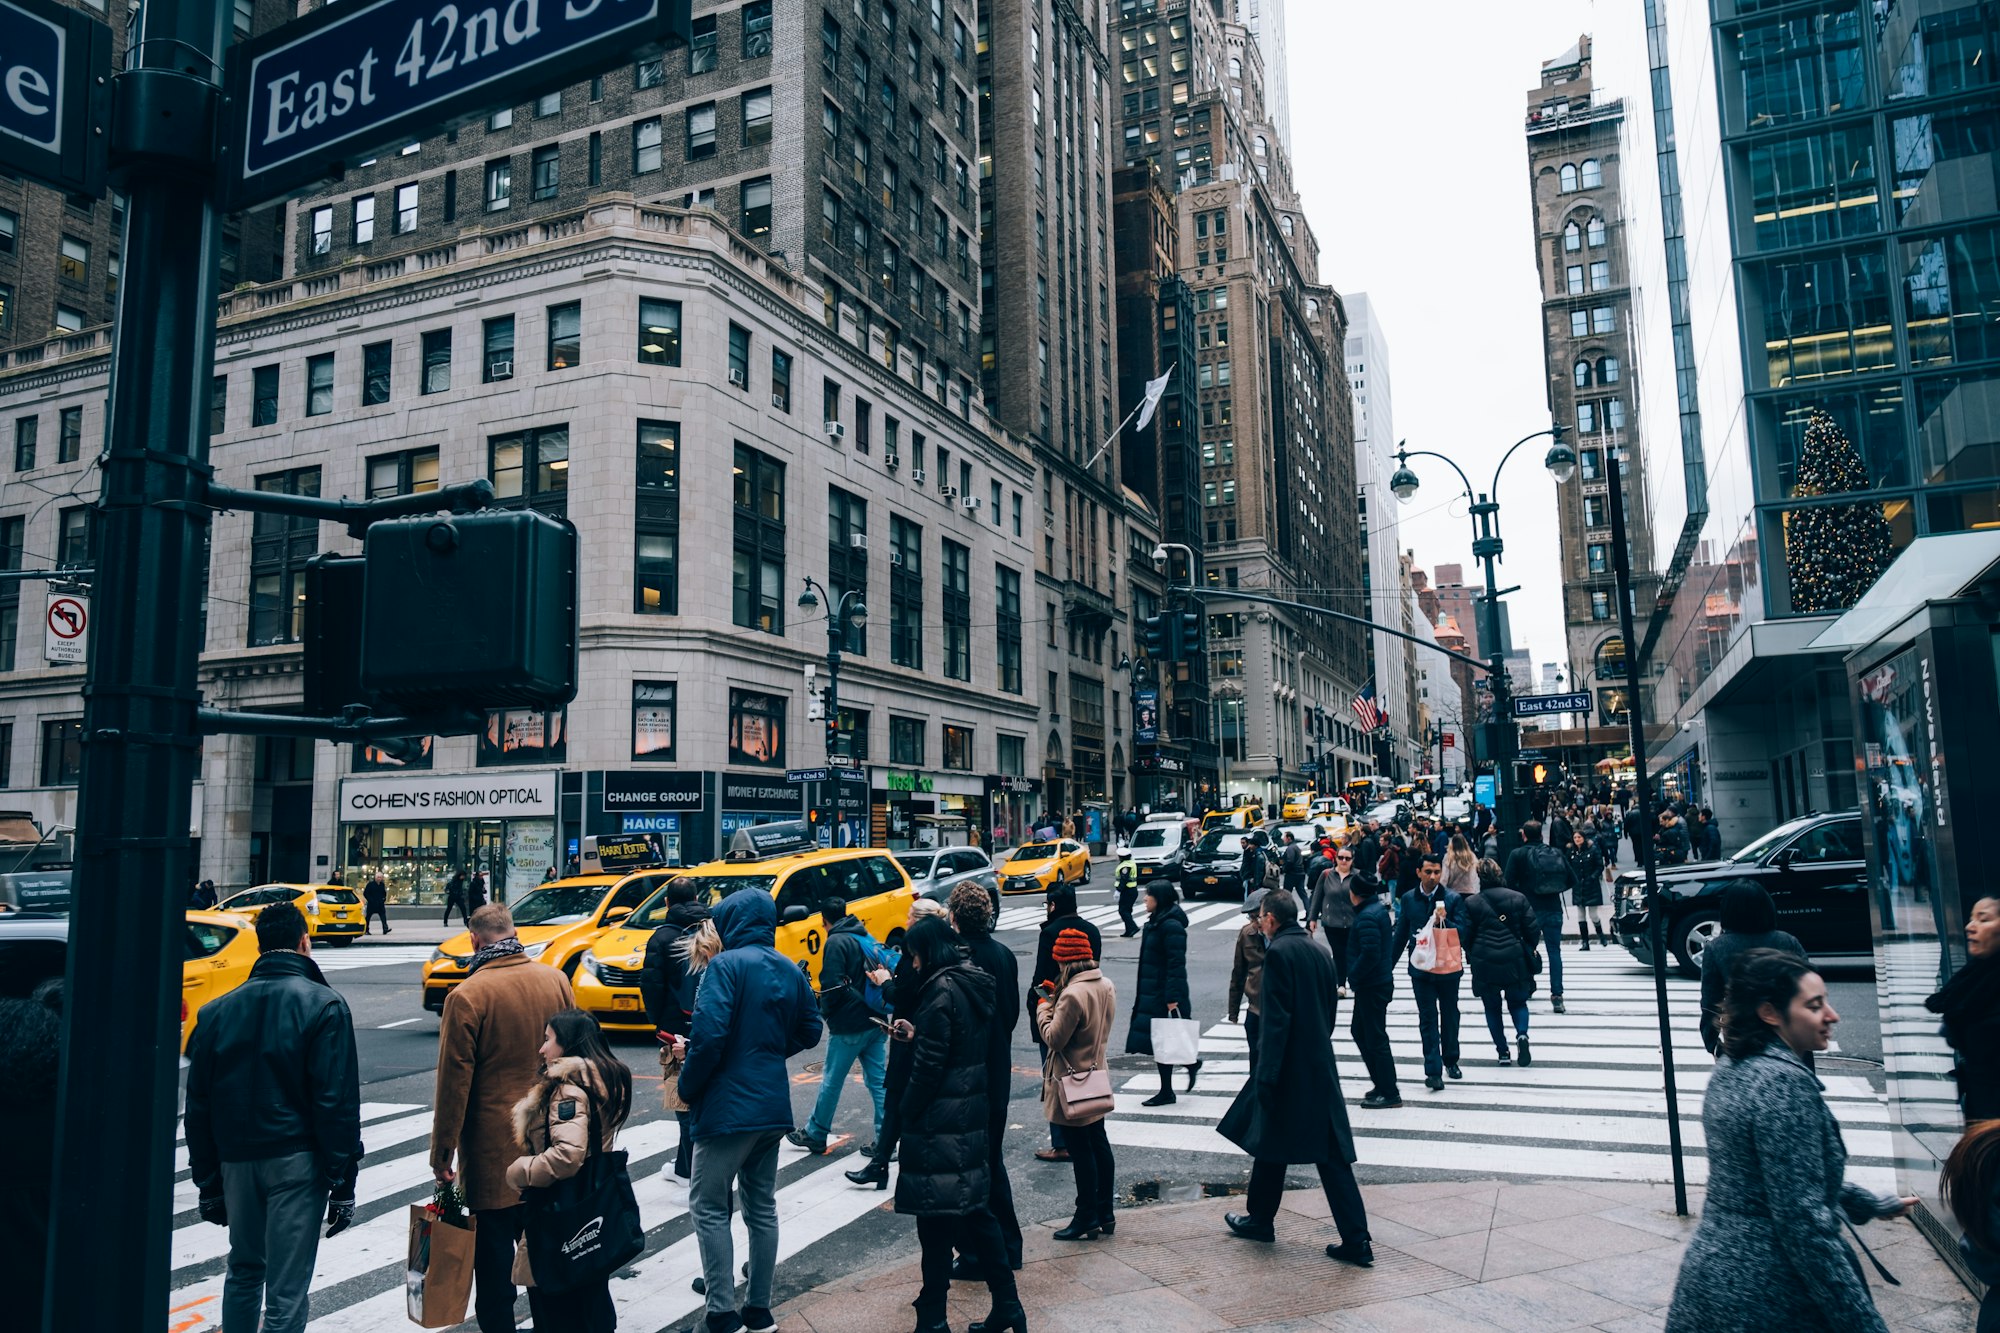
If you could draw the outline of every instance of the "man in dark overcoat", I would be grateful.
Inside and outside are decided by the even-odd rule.
[[[1258,1053],[1253,1073],[1218,1126],[1218,1131],[1253,1157],[1247,1214],[1226,1214],[1225,1223],[1235,1236],[1271,1243],[1288,1164],[1316,1166],[1341,1240],[1325,1248],[1330,1257],[1366,1268],[1374,1261],[1364,1205],[1351,1165],[1357,1158],[1330,1041],[1338,1004],[1332,964],[1298,924],[1297,899],[1285,894],[1266,894],[1259,919],[1268,941],[1265,954]]]

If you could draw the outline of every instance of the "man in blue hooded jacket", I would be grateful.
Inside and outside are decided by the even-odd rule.
[[[689,1203],[704,1272],[708,1333],[733,1333],[747,1327],[756,1333],[776,1327],[769,1311],[779,1237],[775,1199],[779,1145],[794,1127],[787,1059],[819,1043],[823,1025],[806,973],[774,948],[777,909],[769,890],[743,889],[722,900],[711,915],[724,947],[701,974],[678,1088],[690,1107],[690,1128],[695,1144]],[[730,1229],[730,1197],[734,1183],[750,1241],[748,1288],[740,1317],[735,1304],[735,1260]]]

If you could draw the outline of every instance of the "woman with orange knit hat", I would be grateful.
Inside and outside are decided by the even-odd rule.
[[[1048,1051],[1044,1071],[1043,1106],[1050,1122],[1062,1126],[1077,1185],[1076,1210],[1069,1226],[1053,1234],[1060,1241],[1084,1240],[1116,1231],[1113,1207],[1115,1164],[1104,1121],[1113,1104],[1105,1050],[1115,1017],[1116,1000],[1113,987],[1100,970],[1089,937],[1081,930],[1066,927],[1056,937],[1051,954],[1059,969],[1055,982],[1044,982],[1033,991],[1035,1027]]]

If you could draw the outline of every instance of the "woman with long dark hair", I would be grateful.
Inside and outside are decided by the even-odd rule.
[[[553,1015],[545,1029],[540,1077],[513,1110],[515,1135],[523,1154],[508,1167],[505,1180],[513,1189],[544,1188],[577,1175],[592,1152],[608,1151],[631,1109],[631,1073],[609,1048],[594,1017],[574,1008]],[[551,1333],[612,1333],[618,1323],[606,1278],[557,1294],[536,1288],[526,1244],[517,1248],[512,1279],[527,1288],[535,1326]]]
[[[1144,888],[1148,917],[1142,931],[1135,987],[1133,1012],[1125,1052],[1153,1055],[1152,1020],[1166,1017],[1193,1018],[1187,967],[1188,917],[1179,904],[1179,894],[1170,882],[1154,881]],[[1178,1100],[1171,1083],[1171,1064],[1159,1064],[1160,1090],[1142,1104],[1149,1106],[1171,1104]],[[1191,1092],[1202,1064],[1199,1059],[1188,1067],[1188,1087]]]
[[[1974,903],[1966,927],[1968,962],[1956,970],[1942,989],[1925,1001],[1927,1009],[1941,1016],[1945,1038],[1959,1058],[1954,1074],[1965,1119],[1969,1122],[2000,1118],[2000,896],[1985,896]]]
[[[1972,1273],[1988,1286],[1980,1306],[1976,1333],[2000,1333],[2000,1119],[1990,1119],[1973,1124],[1945,1161],[1940,1182],[1943,1200],[1961,1227],[1960,1251]]]
[[[1807,960],[1807,952],[1794,936],[1777,928],[1776,905],[1767,890],[1754,882],[1742,881],[1729,885],[1720,896],[1720,934],[1710,940],[1699,955],[1701,978],[1700,1036],[1710,1053],[1719,1055],[1722,1048],[1722,1019],[1724,999],[1730,974],[1736,961],[1753,949],[1776,949]],[[1810,1055],[1804,1060],[1810,1069],[1815,1063]]]
[[[970,1325],[970,1333],[1026,1333],[1027,1322],[998,1222],[990,1208],[989,1097],[1006,1093],[988,1088],[988,1029],[996,1010],[996,983],[988,973],[970,963],[961,940],[945,920],[929,917],[913,922],[903,942],[916,985],[908,1040],[912,1046],[909,1076],[901,1094],[900,1167],[895,1188],[895,1211],[916,1216],[921,1252],[922,1287],[915,1301],[919,1333],[944,1333],[955,1248],[973,1260],[989,1289],[993,1306],[986,1319]]]
[[[1723,1058],[1709,1082],[1702,1109],[1710,1169],[1703,1217],[1683,1260],[1665,1333],[1759,1333],[1771,1329],[1849,1333],[1887,1333],[1854,1254],[1841,1234],[1842,1225],[1901,1215],[1914,1200],[1881,1197],[1843,1181],[1846,1153],[1837,1122],[1803,1057],[1826,1046],[1838,1018],[1821,977],[1801,957],[1763,948],[1745,953],[1732,969],[1723,1010]]]

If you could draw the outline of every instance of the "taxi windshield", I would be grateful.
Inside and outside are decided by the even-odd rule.
[[[512,914],[515,926],[567,925],[586,919],[594,912],[607,890],[604,885],[578,885],[555,888],[544,888],[533,891],[513,905]]]
[[[710,908],[725,896],[747,889],[767,893],[771,891],[776,879],[776,875],[707,875],[694,874],[676,877],[669,885],[686,880],[696,885],[695,902]],[[669,908],[667,888],[662,887],[621,924],[625,929],[654,929],[665,923]]]
[[[1034,843],[1018,847],[1013,853],[1010,859],[1016,861],[1029,861],[1050,859],[1057,854],[1056,843]]]
[[[316,890],[316,896],[323,902],[335,905],[346,906],[358,905],[360,899],[353,890],[339,887],[328,887],[322,886]]]

